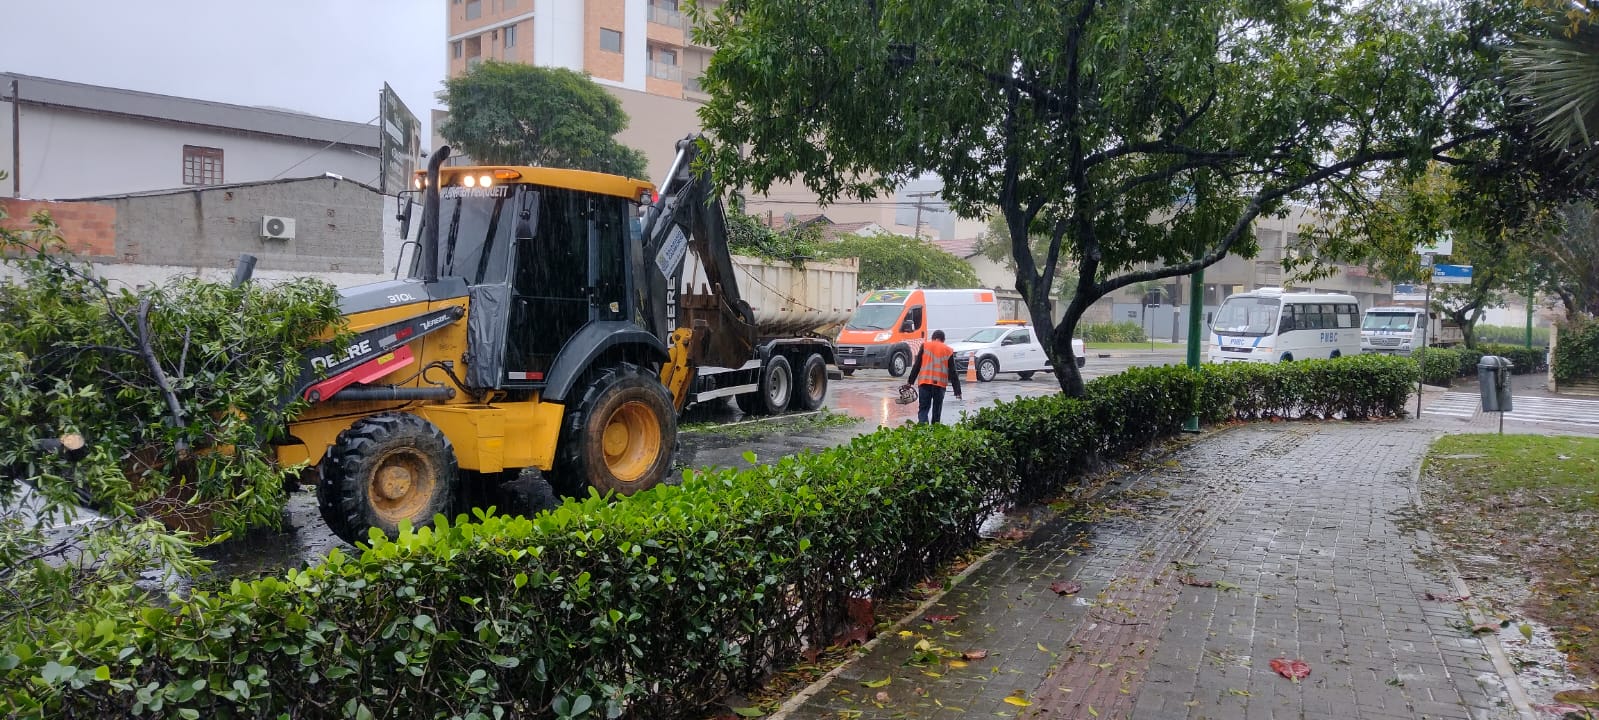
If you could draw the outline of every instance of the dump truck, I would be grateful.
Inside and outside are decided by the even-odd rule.
[[[424,202],[416,249],[408,277],[345,289],[339,298],[347,327],[305,358],[296,395],[310,405],[290,423],[277,449],[278,462],[308,466],[323,519],[338,536],[354,543],[374,529],[393,536],[402,523],[421,525],[464,509],[471,490],[537,470],[559,491],[630,494],[658,484],[668,472],[676,443],[677,417],[689,403],[733,395],[751,413],[819,405],[835,356],[826,338],[787,334],[813,320],[829,318],[833,306],[812,299],[811,287],[853,299],[853,287],[774,281],[773,288],[806,289],[767,297],[763,279],[756,307],[740,295],[741,273],[728,248],[723,204],[706,174],[693,168],[696,140],[680,140],[671,170],[662,184],[586,171],[526,166],[442,166],[450,148],[440,147],[414,183]],[[413,203],[406,201],[401,226],[408,235]]]
[[[740,367],[700,367],[689,402],[700,403],[731,396],[746,415],[768,415],[788,410],[809,411],[821,408],[830,379],[840,378],[835,346],[823,330],[847,320],[854,308],[858,275],[857,260],[796,263],[737,255],[731,257],[735,280],[752,313],[756,336],[755,353]],[[717,297],[697,257],[686,261],[679,288],[686,304],[705,310]]]

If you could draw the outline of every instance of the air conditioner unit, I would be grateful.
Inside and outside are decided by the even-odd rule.
[[[263,216],[261,227],[261,236],[267,239],[290,240],[295,239],[295,220],[292,218],[272,216]]]

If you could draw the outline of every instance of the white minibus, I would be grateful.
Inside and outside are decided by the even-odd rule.
[[[1360,313],[1356,297],[1345,294],[1290,292],[1269,288],[1229,296],[1217,312],[1211,326],[1209,360],[1214,363],[1235,362],[1256,362],[1269,363],[1317,358],[1333,358],[1360,353]]]

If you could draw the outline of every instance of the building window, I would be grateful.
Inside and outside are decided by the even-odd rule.
[[[183,184],[188,185],[220,185],[224,182],[223,167],[223,149],[217,148],[186,145],[183,148]]]
[[[465,20],[475,20],[481,18],[481,0],[469,0],[465,6]]]
[[[655,61],[664,65],[676,66],[678,63],[677,52],[672,50],[662,49],[657,49]]]
[[[599,34],[600,47],[603,51],[622,53],[622,33],[611,29],[601,28]]]
[[[514,48],[516,44],[516,37],[517,27],[514,25],[504,27],[503,35],[504,39],[504,48]]]
[[[453,59],[460,59],[463,55],[463,43],[460,41],[455,41],[451,43],[451,51]]]

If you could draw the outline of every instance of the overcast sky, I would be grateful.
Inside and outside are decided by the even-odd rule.
[[[381,84],[388,82],[423,124],[424,148],[430,133],[429,110],[439,105],[434,97],[445,75],[445,0],[80,0],[49,2],[0,1],[0,70],[63,80],[238,104],[279,107],[347,121],[366,122],[377,116]]]

